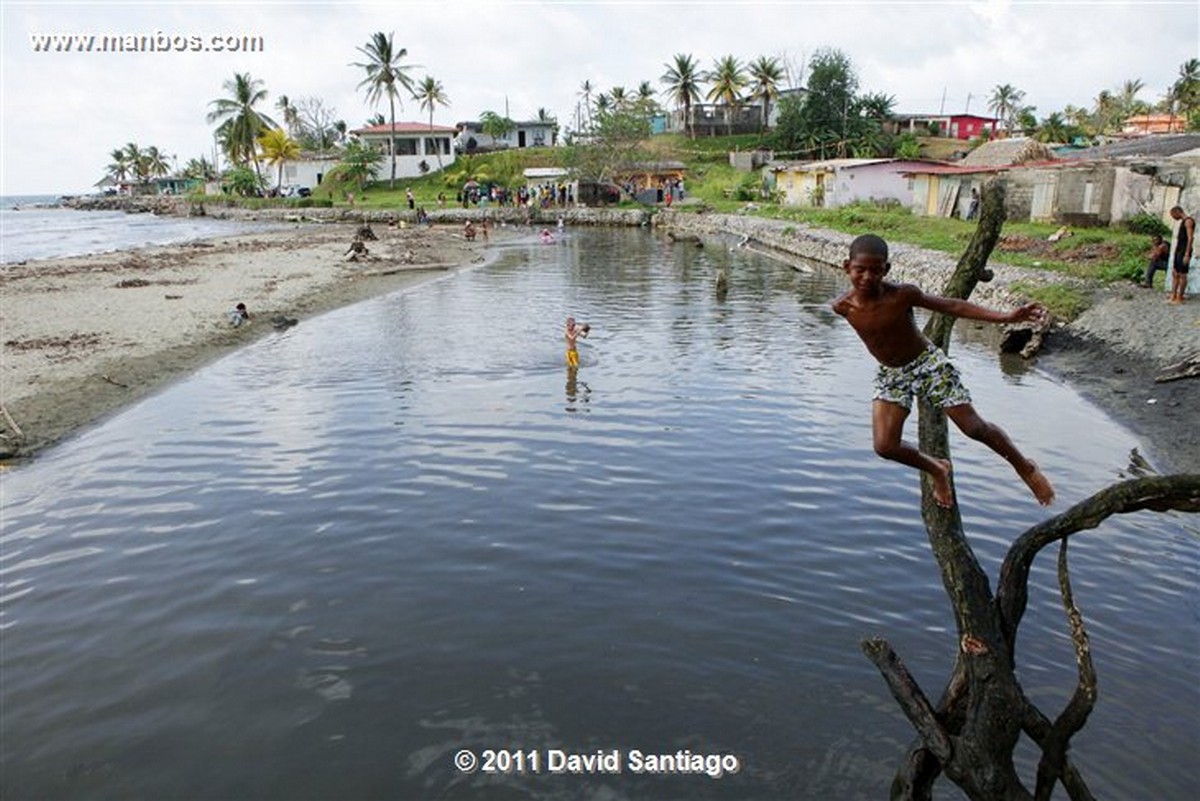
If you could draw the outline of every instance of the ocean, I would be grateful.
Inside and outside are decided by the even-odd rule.
[[[275,227],[268,223],[251,223],[203,218],[186,218],[127,213],[120,211],[79,211],[59,206],[62,197],[55,195],[0,195],[0,266],[34,260],[68,257],[186,241],[213,236],[226,235]]]

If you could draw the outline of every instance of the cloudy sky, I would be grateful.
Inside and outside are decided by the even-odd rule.
[[[1153,2],[979,0],[972,2],[812,2],[804,0],[689,2],[654,0],[549,2],[429,0],[382,3],[357,2],[63,3],[2,0],[0,75],[0,194],[84,192],[103,175],[111,150],[131,141],[177,156],[180,163],[212,152],[212,126],[204,121],[211,100],[224,95],[223,82],[241,72],[263,81],[272,107],[279,96],[320,98],[353,128],[376,112],[356,87],[362,76],[360,48],[374,31],[395,32],[395,45],[407,48],[414,79],[430,75],[442,83],[453,105],[436,110],[434,123],[450,125],[493,110],[521,120],[545,108],[569,126],[585,79],[601,91],[651,81],[660,90],[659,79],[675,53],[692,54],[705,68],[724,54],[748,61],[762,55],[779,56],[797,78],[817,48],[838,48],[852,59],[862,90],[891,94],[900,112],[986,112],[988,97],[999,83],[1022,89],[1040,117],[1069,105],[1090,106],[1100,90],[1116,91],[1128,79],[1146,84],[1139,98],[1156,103],[1175,79],[1181,63],[1200,54],[1200,5],[1193,0]],[[39,52],[34,38],[54,34],[214,37],[261,36],[262,52]],[[398,120],[427,120],[415,100],[396,113]]]

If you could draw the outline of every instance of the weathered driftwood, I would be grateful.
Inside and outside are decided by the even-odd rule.
[[[1156,383],[1163,383],[1191,377],[1200,377],[1200,354],[1196,354],[1166,368],[1160,375],[1155,378]]]
[[[931,800],[934,784],[943,773],[973,800],[1048,799],[1055,784],[1061,783],[1072,801],[1093,799],[1083,778],[1066,756],[1071,738],[1084,724],[1096,698],[1096,681],[1083,620],[1073,602],[1066,565],[1065,540],[1074,534],[1098,526],[1111,515],[1146,510],[1200,512],[1200,475],[1139,478],[1114,485],[1026,532],[1013,543],[1000,574],[996,596],[967,539],[957,506],[945,509],[934,501],[932,482],[922,475],[922,513],[933,552],[956,620],[959,646],[955,667],[938,703],[931,703],[885,640],[877,638],[863,642],[863,651],[876,665],[919,736],[893,780],[892,799]],[[1060,588],[1080,672],[1075,693],[1063,712],[1052,720],[1027,698],[1015,674],[1016,634],[1027,599],[1029,569],[1037,553],[1054,542],[1063,542],[1059,565]],[[996,180],[985,186],[979,227],[943,294],[965,299],[988,274],[984,268],[1004,221],[1004,186]],[[920,442],[923,451],[946,459],[949,454],[946,417],[923,401],[920,407]],[[1013,754],[1022,732],[1042,750],[1034,794],[1028,790],[1015,770]],[[946,348],[954,319],[934,314],[926,327],[926,334],[938,347]]]

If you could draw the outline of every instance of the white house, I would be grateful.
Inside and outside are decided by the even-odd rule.
[[[320,184],[326,174],[339,163],[339,157],[332,155],[321,155],[305,153],[300,159],[284,161],[282,187],[297,186],[315,190]],[[278,167],[269,167],[264,169],[264,176],[269,187],[274,188],[278,177]]]
[[[459,151],[468,153],[478,150],[486,150],[553,146],[557,145],[557,130],[558,126],[556,121],[540,121],[515,122],[513,129],[502,136],[494,138],[483,132],[481,122],[477,121],[458,122],[457,146]]]
[[[395,161],[397,177],[409,178],[446,168],[455,162],[456,151],[453,136],[457,132],[456,128],[412,122],[396,122],[394,128],[387,123],[354,130],[351,133],[386,155],[375,169],[375,180],[382,180],[391,177],[391,161]],[[395,144],[395,153],[390,153],[393,140]]]

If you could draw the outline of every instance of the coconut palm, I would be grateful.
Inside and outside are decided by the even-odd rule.
[[[610,91],[609,96],[611,100],[614,111],[621,111],[625,109],[629,101],[629,97],[626,90],[623,86],[616,86]]]
[[[1011,130],[1015,121],[1017,111],[1026,94],[1009,84],[995,86],[989,101],[988,107],[1004,125],[1006,130]]]
[[[750,80],[748,99],[761,101],[762,127],[765,131],[769,121],[770,104],[779,96],[779,84],[784,78],[783,66],[777,57],[760,56],[746,67]]]
[[[170,173],[170,166],[167,161],[167,156],[160,151],[156,146],[151,146],[143,152],[146,174],[150,177],[156,177],[165,176]]]
[[[666,85],[671,100],[679,107],[683,107],[685,131],[694,139],[694,126],[692,116],[692,104],[701,102],[700,85],[702,79],[698,64],[690,54],[676,54],[672,63],[666,64],[667,70],[659,80]]]
[[[292,105],[287,95],[281,95],[276,102],[276,108],[280,110],[284,124],[287,130],[290,135],[295,135],[300,121],[298,110],[295,105]]]
[[[298,143],[293,139],[281,128],[274,128],[264,132],[258,139],[258,145],[264,159],[268,164],[277,166],[278,170],[276,191],[280,190],[282,186],[283,172],[285,162],[300,157],[301,149]]]
[[[130,173],[131,169],[131,164],[125,148],[118,148],[110,151],[110,157],[112,161],[107,168],[108,173],[116,182],[122,182],[126,180]]]
[[[1068,122],[1062,113],[1054,112],[1041,121],[1037,128],[1034,138],[1038,141],[1046,143],[1058,143],[1067,142],[1071,139],[1071,135]]]
[[[257,158],[256,139],[263,131],[279,125],[267,115],[256,110],[255,106],[265,100],[268,94],[260,80],[252,79],[249,73],[237,73],[232,80],[225,81],[223,86],[230,96],[211,101],[209,105],[213,107],[206,118],[208,123],[220,122],[216,135],[223,143],[231,163],[243,165],[253,160],[256,173],[260,174]]]
[[[728,134],[732,134],[732,125],[731,110],[742,102],[741,92],[746,87],[748,79],[740,61],[731,54],[714,60],[714,67],[708,77],[712,84],[706,98],[724,105],[724,113]]]
[[[1184,62],[1179,69],[1179,77],[1172,86],[1168,97],[1185,118],[1190,118],[1194,111],[1200,108],[1200,59],[1193,58]]]
[[[433,115],[436,106],[450,107],[450,101],[441,83],[427,74],[423,80],[419,82],[414,93],[414,99],[418,100],[421,108],[428,111],[429,115],[430,138],[433,139]],[[440,171],[443,167],[439,143],[435,144],[437,159]]]
[[[1104,134],[1109,130],[1120,113],[1119,100],[1109,90],[1102,90],[1097,96],[1094,102],[1094,116],[1096,129],[1099,134]]]
[[[202,181],[216,180],[217,173],[213,165],[203,156],[202,157],[189,159],[182,172],[183,177],[195,179]]]
[[[587,112],[588,124],[589,129],[593,126],[592,109],[592,103],[591,99],[594,88],[589,79],[585,80],[581,85],[580,95],[584,101],[584,108]],[[581,120],[577,120],[577,123],[581,123]]]
[[[408,55],[406,48],[395,49],[393,35],[376,31],[366,45],[357,49],[367,57],[367,61],[351,65],[363,68],[367,76],[358,84],[358,88],[365,89],[368,101],[374,104],[386,96],[389,107],[389,119],[391,127],[389,138],[389,146],[391,157],[391,175],[388,188],[394,188],[396,174],[395,121],[395,108],[399,98],[399,89],[403,88],[411,95],[413,91],[413,83],[407,72],[413,65],[401,65],[401,60]]]

